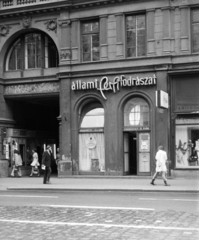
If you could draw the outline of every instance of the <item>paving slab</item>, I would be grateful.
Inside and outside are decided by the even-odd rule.
[[[64,191],[152,191],[157,192],[155,191],[182,192],[194,192],[199,193],[199,179],[192,179],[182,178],[172,179],[168,179],[169,186],[164,186],[164,183],[162,179],[156,179],[155,183],[156,185],[154,186],[150,184],[151,178],[117,177],[77,177],[59,178],[54,175],[51,179],[51,184],[43,184],[43,177],[32,177],[10,178],[12,177],[4,178],[0,178],[0,190],[27,190]]]

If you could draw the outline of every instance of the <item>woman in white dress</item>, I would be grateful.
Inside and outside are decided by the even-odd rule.
[[[163,146],[162,145],[158,147],[158,150],[155,157],[156,161],[156,171],[152,179],[151,184],[154,185],[155,185],[154,182],[158,175],[158,173],[162,173],[162,179],[164,180],[165,186],[170,186],[167,182],[166,174],[167,170],[166,163],[167,159],[167,155],[165,151],[164,150]]]
[[[38,155],[35,149],[32,150],[33,156],[32,155],[33,160],[31,164],[32,168],[32,169],[30,177],[32,177],[35,172],[36,172],[38,176],[40,176],[39,171],[38,165],[39,166],[40,166],[38,158]]]

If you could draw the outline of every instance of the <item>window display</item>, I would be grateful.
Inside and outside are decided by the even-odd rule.
[[[82,119],[80,126],[79,141],[79,169],[80,171],[103,172],[105,168],[105,163],[104,140],[104,109],[100,107],[98,107],[88,106],[83,114]]]
[[[179,118],[177,119],[176,120],[176,155],[175,164],[176,168],[199,168],[199,118]]]

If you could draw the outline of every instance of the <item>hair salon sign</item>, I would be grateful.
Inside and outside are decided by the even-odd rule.
[[[101,80],[96,79],[93,81],[87,81],[77,80],[72,82],[71,89],[74,90],[81,90],[96,89],[101,92],[102,97],[106,100],[105,91],[112,91],[115,93],[119,91],[121,87],[134,87],[141,86],[156,85],[157,79],[155,73],[153,76],[143,77],[137,77],[139,76],[134,77],[130,76],[127,78],[123,75],[119,76],[116,76],[111,82],[108,77],[105,76],[100,79]]]

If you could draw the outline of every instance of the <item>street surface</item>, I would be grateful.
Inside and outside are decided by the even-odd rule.
[[[172,240],[199,240],[199,195],[196,193],[165,193],[161,192],[157,193],[147,192],[140,193],[136,192],[132,193],[126,192],[71,192],[49,192],[36,191],[32,192],[22,191],[0,191],[0,240],[20,240],[24,239],[29,240],[80,240],[132,240],[159,240],[163,239]]]

